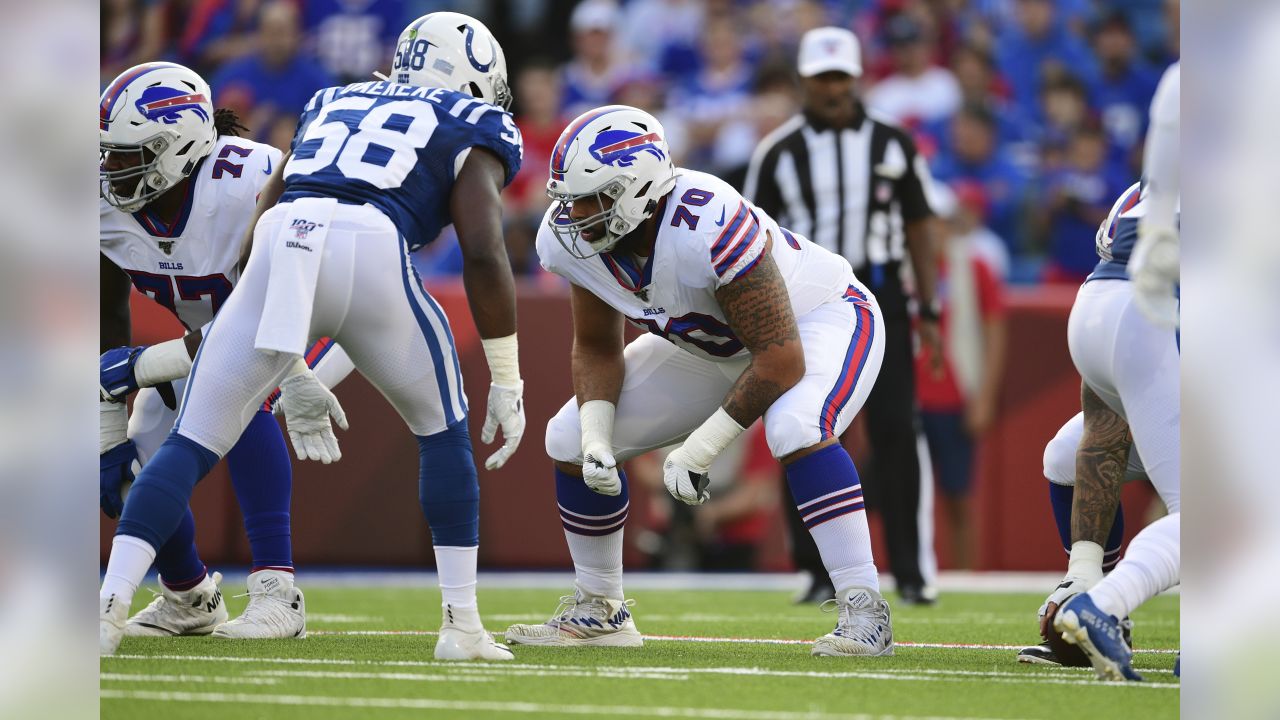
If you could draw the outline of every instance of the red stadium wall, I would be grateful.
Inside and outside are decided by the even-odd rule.
[[[999,419],[980,450],[976,492],[981,570],[1052,570],[1064,567],[1064,556],[1051,521],[1041,466],[1043,446],[1078,408],[1079,378],[1071,364],[1066,344],[1066,320],[1075,289],[1047,287],[1012,291],[1010,299],[1010,353]],[[299,565],[432,566],[430,538],[417,501],[417,446],[395,412],[367,382],[354,373],[338,390],[352,428],[340,434],[344,457],[337,465],[295,462],[293,500],[294,553]],[[481,473],[481,565],[489,568],[562,568],[570,565],[554,503],[553,487],[542,441],[543,424],[571,394],[569,371],[570,328],[567,292],[527,283],[520,288],[519,322],[529,430],[518,452],[501,471]],[[202,556],[210,565],[247,565],[249,554],[224,464],[219,466],[197,488],[193,501]],[[488,372],[460,283],[432,285],[431,290],[451,319],[472,405],[472,436],[478,440]],[[165,310],[134,294],[134,342],[146,344],[173,337],[182,329]],[[773,523],[760,561],[767,570],[789,569],[780,516]],[[1153,496],[1148,488],[1134,485],[1124,491],[1130,537],[1144,524],[1139,519]],[[115,522],[102,519],[102,558],[104,563]],[[632,502],[631,526],[644,522],[648,503]],[[936,548],[944,569],[950,559],[944,541]],[[886,557],[873,514],[878,558]],[[628,562],[635,568],[639,555],[630,547]],[[479,462],[492,450],[478,445]],[[946,538],[940,517],[937,537]]]

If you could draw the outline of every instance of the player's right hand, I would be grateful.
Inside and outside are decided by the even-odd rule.
[[[1038,616],[1040,627],[1041,637],[1047,640],[1050,636],[1052,629],[1049,625],[1050,620],[1056,612],[1057,608],[1076,595],[1088,591],[1090,584],[1085,578],[1067,576],[1048,597],[1038,610]]]
[[[135,367],[139,357],[145,348],[140,347],[120,347],[107,350],[100,357],[100,383],[101,399],[114,402],[124,402],[128,395],[140,388],[135,375]]]
[[[486,416],[482,431],[481,440],[485,445],[494,441],[497,430],[501,427],[503,438],[503,445],[485,461],[486,470],[495,470],[502,467],[515,452],[521,440],[526,424],[523,402],[523,381],[516,386],[509,387],[491,383],[486,412]]]
[[[285,417],[287,430],[292,444],[300,460],[317,460],[325,464],[336,462],[342,457],[330,420],[331,415],[341,429],[349,429],[345,414],[335,395],[318,380],[310,369],[287,378],[280,385],[281,394],[276,407]]]
[[[123,510],[123,498],[122,489],[126,483],[132,483],[140,467],[136,446],[132,440],[127,440],[100,454],[100,508],[110,518],[117,518]]]
[[[583,446],[583,455],[584,459],[582,469],[584,482],[591,490],[597,493],[610,496],[619,496],[622,489],[621,479],[616,466],[616,461],[609,448],[599,445]]]

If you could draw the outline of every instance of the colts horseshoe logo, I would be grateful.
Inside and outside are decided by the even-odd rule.
[[[492,40],[490,40],[491,50],[491,61],[487,63],[480,63],[476,58],[473,52],[472,44],[475,32],[473,27],[469,25],[464,25],[465,43],[466,54],[469,61],[476,70],[483,73],[488,73],[497,57],[497,49]]]

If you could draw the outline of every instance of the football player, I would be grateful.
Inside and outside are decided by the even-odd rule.
[[[629,504],[622,462],[648,450],[682,442],[663,463],[665,486],[679,501],[696,506],[706,500],[707,471],[714,458],[749,425],[762,416],[771,453],[785,465],[792,496],[836,585],[837,627],[812,645],[813,655],[892,655],[890,607],[880,594],[857,471],[838,439],[862,405],[878,373],[883,355],[883,323],[875,299],[854,276],[848,261],[784,229],[718,177],[674,167],[662,126],[650,114],[628,106],[607,106],[577,117],[561,135],[553,152],[548,190],[554,200],[536,241],[542,266],[571,282],[574,336],[572,371],[575,394],[546,426],[546,449],[552,460],[560,516],[576,572],[575,590],[546,624],[510,626],[506,642],[558,646],[642,646],[622,585],[622,537]],[[649,332],[624,348],[623,320]]]
[[[515,450],[525,425],[516,344],[514,282],[503,243],[500,191],[520,169],[521,137],[506,107],[510,101],[503,52],[486,27],[469,16],[443,12],[423,16],[408,26],[398,39],[391,78],[320,90],[303,110],[289,157],[280,164],[262,192],[252,254],[240,283],[226,301],[195,358],[175,429],[137,478],[127,498],[100,595],[100,651],[115,653],[124,621],[119,606],[129,602],[156,549],[177,524],[195,483],[226,453],[255,414],[263,396],[286,377],[313,337],[331,337],[342,345],[363,375],[386,396],[417,438],[420,452],[419,497],[433,536],[442,597],[443,626],[434,651],[437,659],[510,660],[512,653],[483,630],[475,599],[479,492],[458,361],[446,316],[423,288],[408,254],[434,240],[446,224],[454,223],[464,256],[464,282],[493,377],[482,438],[489,443],[501,425],[505,442],[485,465],[500,468]]]
[[[133,480],[136,465],[147,463],[172,428],[177,415],[174,392],[181,392],[203,332],[238,281],[248,247],[241,248],[258,194],[281,155],[278,149],[237,137],[240,127],[233,112],[213,109],[209,86],[194,72],[177,64],[157,62],[135,66],[114,80],[103,93],[100,106],[101,162],[100,179],[101,325],[101,441],[100,504],[108,518],[120,515],[123,487]],[[237,638],[305,637],[305,608],[302,592],[294,587],[290,535],[291,467],[277,423],[266,406],[255,415],[226,457],[254,559],[248,582],[249,603],[243,615],[228,623],[218,586],[220,573],[208,574],[194,544],[194,521],[189,509],[155,554],[162,593],[125,625],[125,634],[141,636],[204,635]],[[185,336],[147,347],[131,346],[130,285],[173,313],[188,331]],[[284,382],[291,433],[297,435],[312,398],[335,402],[306,363],[299,363]],[[311,365],[324,358],[334,385],[351,367],[327,339],[307,354]],[[131,417],[126,411],[126,396],[140,388]]]

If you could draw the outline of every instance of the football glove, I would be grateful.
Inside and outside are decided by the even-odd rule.
[[[617,463],[609,448],[599,444],[592,444],[583,446],[584,460],[582,468],[584,482],[591,490],[599,494],[614,496],[620,495],[622,488],[621,479],[617,469]]]
[[[144,345],[135,347],[120,347],[111,349],[100,355],[100,400],[123,403],[130,394],[148,384],[139,381],[137,374],[137,366],[143,354],[148,348]],[[177,404],[176,394],[170,381],[163,381],[154,385],[168,409],[176,409]]]
[[[495,439],[497,430],[501,427],[503,438],[503,445],[485,461],[486,470],[495,470],[502,467],[515,452],[521,440],[526,424],[522,395],[523,391],[523,381],[512,387],[491,383],[487,404],[486,417],[482,430],[481,439],[484,444],[492,443]]]
[[[342,457],[330,420],[331,415],[341,429],[346,430],[349,426],[343,409],[334,394],[319,381],[310,369],[285,378],[280,385],[281,394],[272,411],[284,415],[290,440],[300,460],[317,460],[325,464],[336,462]]]
[[[711,496],[708,490],[709,480],[707,469],[695,467],[683,445],[669,454],[663,465],[664,477],[664,484],[671,495],[687,505],[701,505]]]
[[[1134,285],[1135,303],[1146,318],[1158,327],[1171,328],[1178,324],[1178,299],[1176,294],[1180,273],[1180,253],[1178,232],[1172,228],[1150,227],[1144,224],[1139,224],[1140,237],[1128,265],[1128,271]]]
[[[1048,639],[1052,631],[1049,622],[1057,608],[1076,595],[1088,591],[1092,584],[1086,578],[1067,576],[1063,580],[1047,598],[1045,602],[1038,608],[1038,617],[1042,638]]]
[[[132,440],[126,440],[100,455],[100,507],[106,516],[113,519],[119,516],[123,508],[123,490],[125,485],[133,482],[136,474],[141,469],[136,446]]]

